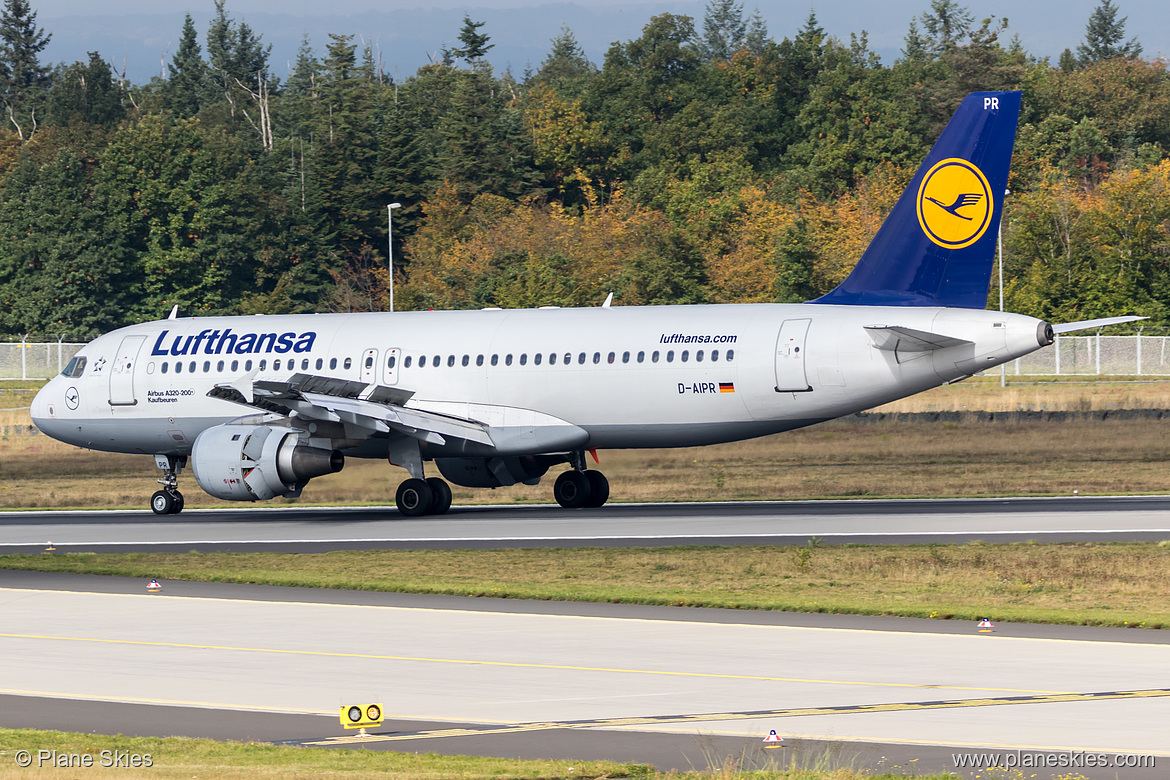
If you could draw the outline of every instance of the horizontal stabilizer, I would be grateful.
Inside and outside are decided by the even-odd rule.
[[[1060,324],[1055,324],[1052,326],[1054,334],[1062,334],[1077,331],[1095,329],[1103,327],[1148,319],[1148,317],[1136,316],[1124,316],[1103,318]]]
[[[889,351],[912,352],[926,352],[953,347],[972,344],[973,342],[966,340],[900,326],[872,325],[865,327],[877,349]]]

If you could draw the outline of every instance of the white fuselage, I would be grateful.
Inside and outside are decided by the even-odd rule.
[[[525,409],[586,430],[589,439],[577,449],[688,446],[743,439],[796,428],[869,408],[981,371],[1038,349],[1044,323],[1027,316],[965,309],[784,304],[729,305],[297,315],[176,319],[134,325],[99,337],[78,352],[87,360],[82,375],[54,377],[37,395],[31,411],[37,426],[54,438],[88,448],[120,452],[187,455],[201,431],[251,413],[241,405],[207,396],[212,387],[243,381],[286,380],[294,374],[309,374],[395,388],[414,393],[405,406],[475,420],[490,412],[493,431],[514,428],[511,451],[524,451]],[[879,350],[866,326],[898,326],[974,342],[930,351]],[[375,442],[350,452],[361,456],[385,456]],[[446,454],[432,445],[427,457]]]

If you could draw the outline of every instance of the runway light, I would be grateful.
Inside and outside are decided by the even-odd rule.
[[[777,734],[775,730],[771,730],[768,736],[763,739],[764,747],[769,749],[783,747],[783,739],[779,736]]]
[[[990,633],[994,627],[994,625],[989,618],[983,617],[978,624],[978,626],[980,633]]]
[[[161,585],[156,579],[152,579],[147,585],[148,592],[159,592],[163,589]]]

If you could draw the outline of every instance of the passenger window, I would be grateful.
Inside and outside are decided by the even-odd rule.
[[[245,362],[245,371],[251,371],[253,363],[250,359]],[[267,362],[262,360],[260,363],[259,370],[264,370],[265,362]]]
[[[645,352],[640,350],[637,354],[637,362],[639,363],[643,363],[644,361],[645,356]]]
[[[629,363],[630,357],[630,351],[625,351],[622,356],[622,360],[623,364]]]
[[[233,360],[231,364],[231,371],[234,372],[238,371],[239,365],[239,361],[237,360]]]
[[[450,367],[454,367],[455,363],[455,356],[453,355],[449,355],[447,361],[447,366]]]
[[[440,355],[435,355],[432,360],[432,367],[440,367],[442,359]]]
[[[666,354],[666,362],[673,362],[674,356],[674,350],[668,350]]]
[[[410,368],[412,363],[412,356],[406,356],[404,362],[404,367],[406,368]]]
[[[492,366],[494,366],[498,365],[498,355],[496,354],[492,354],[490,362]]]
[[[387,362],[387,367],[390,369],[394,369],[396,365],[396,355],[389,355]]]
[[[578,363],[583,365],[586,361],[586,353],[582,352],[580,352],[578,358]]]
[[[302,360],[301,366],[302,370],[309,370],[309,360],[306,358]],[[290,368],[293,366],[290,360]]]
[[[711,362],[717,362],[719,358],[719,350],[712,350],[711,357]]]
[[[689,354],[689,350],[683,350],[681,353],[681,362],[688,362]]]
[[[335,358],[331,358],[329,364],[329,368],[332,370],[336,369],[337,363],[337,359]],[[406,359],[409,361],[409,358]]]
[[[505,360],[505,365],[509,367],[512,363],[513,357],[510,353],[506,355]]]
[[[211,361],[204,361],[203,366],[203,373],[209,373],[211,369]],[[194,367],[191,369],[194,370]]]
[[[470,360],[470,355],[464,355],[461,362],[463,367],[469,366]]]
[[[320,371],[323,367],[324,363],[322,358],[317,358],[315,364],[315,369]]]
[[[522,353],[519,358],[519,363],[522,367],[527,364],[527,353]]]
[[[161,365],[161,373],[165,374],[168,373],[169,363],[165,362],[164,361]]]
[[[181,361],[177,361],[176,364],[175,373],[177,374],[182,373],[183,365]]]
[[[278,359],[273,361],[273,370],[278,371],[281,369],[282,361]]]
[[[190,361],[188,368],[190,373],[194,373],[197,368],[197,361]]]
[[[225,363],[223,360],[219,360],[217,364],[217,371],[219,372],[223,372],[225,367]]]
[[[660,352],[656,350],[652,352],[651,359],[651,363],[658,363],[659,359]]]
[[[425,355],[421,355],[418,364],[420,368],[426,367],[427,359]]]
[[[352,367],[352,359],[347,357],[344,362],[343,367],[346,371]]]
[[[477,367],[482,366],[484,363],[484,355],[480,354],[478,354],[476,359],[476,363]]]
[[[555,365],[557,362],[557,357],[556,353],[550,353],[548,363],[549,361],[549,365]]]
[[[601,356],[599,352],[595,352],[593,355],[593,363],[595,364],[599,364]]]
[[[364,367],[368,369],[373,367],[374,357],[371,355],[367,355],[365,359]]]
[[[730,362],[734,360],[734,349],[728,349],[726,353],[726,361]]]
[[[697,362],[702,362],[704,357],[704,350],[698,350],[695,357]]]
[[[543,356],[542,353],[535,353],[533,358],[534,364],[538,366],[541,365]]]
[[[615,361],[615,354],[614,352],[610,352],[607,357],[607,362],[612,365]]]

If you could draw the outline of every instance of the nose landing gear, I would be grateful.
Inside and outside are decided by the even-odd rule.
[[[178,514],[184,509],[184,499],[177,487],[179,473],[186,464],[187,458],[182,456],[155,454],[156,465],[164,472],[164,476],[157,481],[164,487],[152,495],[150,505],[153,512],[158,515]]]

